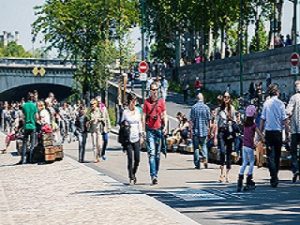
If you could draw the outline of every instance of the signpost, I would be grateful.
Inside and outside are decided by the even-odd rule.
[[[290,58],[291,70],[291,75],[295,75],[295,80],[297,80],[297,75],[299,72],[299,68],[298,66],[300,61],[300,57],[298,53],[294,52],[295,53],[292,53]]]
[[[144,98],[145,86],[147,79],[147,73],[149,69],[149,66],[147,62],[145,61],[141,61],[139,64],[138,69],[141,78],[140,79],[142,82],[142,100],[144,103]],[[146,73],[146,77],[145,75]]]
[[[292,66],[298,66],[300,59],[300,57],[298,53],[292,53],[291,57],[290,58],[290,62]]]

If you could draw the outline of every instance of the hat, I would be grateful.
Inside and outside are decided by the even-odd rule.
[[[248,107],[247,105],[246,112],[246,116],[249,117],[253,117],[255,115],[256,111],[256,107],[253,105],[249,105]]]

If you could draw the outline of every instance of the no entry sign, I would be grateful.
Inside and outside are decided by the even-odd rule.
[[[141,61],[139,64],[138,69],[140,73],[147,73],[149,69],[148,63],[145,61]]]
[[[299,64],[300,58],[299,54],[297,53],[292,53],[291,57],[290,58],[290,62],[292,66],[297,66]]]

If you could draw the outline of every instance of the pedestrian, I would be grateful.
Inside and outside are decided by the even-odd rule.
[[[101,134],[103,131],[103,117],[101,112],[98,106],[98,104],[97,100],[93,99],[92,99],[90,103],[91,103],[91,107],[88,111],[87,115],[88,121],[88,130],[91,134],[94,154],[95,157],[94,162],[97,163],[100,161],[101,151]]]
[[[154,81],[151,75],[149,74],[147,78],[146,85],[146,96],[149,97],[150,95],[150,86],[153,82]]]
[[[237,190],[239,193],[242,189],[245,169],[249,163],[249,168],[247,176],[246,185],[244,189],[244,190],[248,190],[255,189],[255,183],[253,180],[253,172],[255,160],[254,152],[255,150],[254,141],[256,132],[259,135],[260,139],[264,140],[263,136],[259,129],[256,126],[255,121],[256,109],[254,105],[249,105],[246,109],[246,118],[244,122],[243,140],[242,157],[243,161],[242,165],[240,169],[237,186]]]
[[[169,85],[167,79],[166,81],[165,75],[162,75],[161,80],[161,95],[164,100],[166,100],[167,96],[168,89]]]
[[[234,129],[234,124],[236,120],[236,112],[234,107],[231,102],[231,97],[229,93],[225,92],[223,96],[223,100],[221,105],[219,109],[218,107],[217,114],[217,119],[216,117],[218,127],[217,130],[217,134],[218,144],[220,151],[220,174],[219,181],[224,183],[224,179],[228,184],[229,180],[229,174],[231,167],[231,155],[235,136]],[[224,167],[226,161],[226,173],[224,173]]]
[[[300,156],[298,156],[298,145],[300,142],[300,90],[300,80],[296,80],[295,85],[296,93],[291,97],[287,107],[286,110],[287,115],[290,117],[290,122],[291,142],[291,147],[292,165],[291,170],[292,168],[293,175],[292,182],[295,183],[300,173],[299,166]]]
[[[260,126],[261,131],[265,130],[265,138],[267,150],[268,161],[268,165],[271,179],[270,178],[270,183],[272,187],[277,187],[279,182],[278,177],[280,162],[282,142],[282,136],[283,124],[285,128],[286,139],[288,136],[288,132],[287,117],[284,104],[278,97],[280,93],[279,88],[277,84],[271,84],[268,89],[269,97],[265,102],[263,106],[261,117]]]
[[[27,101],[22,107],[23,114],[24,118],[24,134],[22,148],[22,153],[20,162],[17,164],[25,164],[27,161],[32,162],[33,152],[36,141],[36,121],[39,119],[37,105],[36,107],[36,103],[34,103],[35,98],[34,94],[30,92],[31,93],[28,93]],[[30,139],[29,154],[29,160],[28,160],[26,155],[27,151],[27,146],[28,138]]]
[[[104,128],[103,126],[102,138],[103,142],[101,156],[102,159],[105,160],[107,159],[106,154],[105,156],[107,145],[108,145],[109,133],[111,129],[111,124],[108,111],[106,106],[105,105],[101,100],[101,96],[97,96],[96,98],[98,102],[100,111],[102,113],[103,117],[103,122]]]
[[[187,103],[188,99],[189,85],[189,83],[185,80],[184,79],[183,88],[183,93],[184,103]]]
[[[196,92],[196,96],[198,96],[198,92],[199,94],[201,92],[202,84],[199,78],[200,77],[196,77],[196,79],[194,83],[194,87]]]
[[[149,157],[150,173],[152,184],[155,185],[158,183],[158,175],[160,160],[161,144],[163,135],[167,133],[167,118],[166,105],[164,100],[158,97],[158,86],[155,82],[150,85],[150,97],[146,99],[144,104],[143,111],[144,114],[143,119],[146,129],[146,137],[148,156]]]
[[[192,137],[194,150],[194,161],[195,169],[200,169],[200,153],[199,146],[201,146],[201,154],[203,157],[204,167],[207,169],[208,165],[207,138],[210,124],[211,116],[210,110],[208,106],[204,103],[204,98],[202,94],[203,93],[198,93],[197,98],[198,102],[192,106],[190,114],[190,121],[192,133]]]
[[[75,120],[75,135],[76,135],[78,139],[79,149],[79,155],[78,160],[81,164],[82,163],[84,162],[86,143],[88,131],[87,128],[87,123],[88,121],[86,115],[85,107],[83,106],[79,106],[78,111],[78,113]]]
[[[130,127],[129,141],[124,148],[127,153],[128,164],[127,168],[128,168],[129,182],[131,185],[132,181],[135,185],[137,181],[136,174],[139,165],[140,159],[140,153],[141,145],[144,140],[144,134],[142,128],[142,115],[140,111],[136,106],[137,97],[134,93],[130,93],[127,98],[128,104],[128,108],[124,110],[122,121],[123,122],[127,123]],[[132,152],[133,152],[134,160],[134,164],[133,162]]]

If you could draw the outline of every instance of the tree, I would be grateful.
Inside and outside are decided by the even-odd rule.
[[[250,44],[250,53],[251,51],[251,50],[256,52],[261,51],[267,50],[268,48],[268,38],[265,28],[264,30],[264,25],[262,20],[260,20],[259,23],[259,28],[257,32],[253,37]]]
[[[32,57],[31,53],[27,52],[23,47],[22,45],[18,45],[16,42],[12,41],[7,44],[7,46],[1,45],[0,46],[0,57],[13,57],[28,58]]]
[[[107,55],[115,56],[116,49],[121,48],[121,45],[116,45],[115,39],[121,40],[120,43],[124,40],[125,35],[133,24],[137,23],[138,17],[138,12],[136,9],[137,4],[135,0],[66,0],[49,0],[43,5],[35,8],[38,18],[33,25],[35,35],[40,32],[45,33],[45,41],[48,45],[48,49],[57,48],[62,56],[63,54],[65,58],[71,58],[75,60],[78,65],[78,71],[75,77],[80,83],[83,94],[90,92],[99,88],[99,83],[109,78],[106,69],[106,63],[111,63],[111,58],[106,59]],[[110,37],[109,33],[112,28],[116,30],[116,37]],[[123,54],[122,51],[118,51]]]

